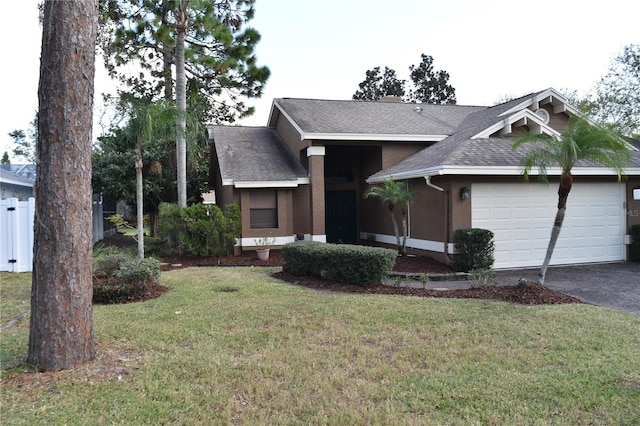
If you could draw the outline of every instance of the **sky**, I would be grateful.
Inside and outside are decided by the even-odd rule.
[[[423,53],[432,56],[435,70],[447,70],[459,105],[492,105],[506,97],[519,96],[551,87],[563,91],[577,91],[580,96],[585,96],[606,73],[612,61],[625,45],[640,43],[638,24],[640,0],[613,0],[594,2],[579,0],[540,0],[527,2],[507,0],[256,0],[256,16],[249,24],[263,36],[257,47],[258,64],[270,67],[271,75],[261,99],[246,100],[247,104],[256,106],[256,113],[238,124],[254,126],[266,126],[273,99],[283,97],[326,99],[351,99],[368,69],[387,66],[395,70],[401,79],[408,79],[409,65],[419,65]],[[0,119],[0,153],[12,150],[12,144],[8,133],[16,129],[27,129],[37,109],[37,100],[41,31],[38,21],[37,0],[11,0],[0,15],[5,65],[0,68],[0,81],[4,82]],[[96,65],[96,81],[94,138],[100,135],[101,93],[112,93],[116,90],[99,60]]]

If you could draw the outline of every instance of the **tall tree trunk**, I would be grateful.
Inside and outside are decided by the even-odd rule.
[[[28,361],[42,371],[55,371],[73,367],[95,356],[92,308],[92,210],[91,161],[92,117],[95,69],[95,48],[98,19],[98,1],[67,1],[45,0],[43,14],[43,30],[39,88],[39,116],[37,146],[36,215],[34,230],[34,264],[32,279],[31,310]]]
[[[166,101],[171,102],[173,101],[173,84],[172,69],[171,69],[173,62],[173,47],[166,42],[162,43],[163,65],[163,71],[162,73],[164,81],[164,97]],[[169,15],[171,11],[171,6],[168,0],[164,0],[162,4],[162,22],[164,26],[170,26]]]
[[[177,134],[176,138],[177,162],[177,180],[178,202],[179,208],[184,208],[187,204],[186,161],[186,140],[185,136],[186,130],[186,90],[185,59],[184,54],[185,34],[188,23],[188,15],[187,13],[188,1],[184,0],[179,3],[176,19],[177,38],[176,41],[176,106],[181,113],[177,121]]]
[[[135,163],[136,173],[136,198],[137,220],[137,238],[138,256],[140,259],[144,259],[144,209],[143,186],[143,175],[142,146],[141,138],[138,137],[136,152],[136,159]]]
[[[572,186],[572,176],[563,174],[561,178],[558,193],[558,201],[557,212],[555,217],[550,239],[545,258],[541,267],[538,278],[540,284],[544,284],[549,264],[556,244],[560,234],[566,210],[567,199]]]

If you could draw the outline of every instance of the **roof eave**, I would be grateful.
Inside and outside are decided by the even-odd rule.
[[[361,140],[368,141],[397,142],[438,142],[448,137],[449,135],[408,134],[377,134],[355,133],[302,133],[303,140],[328,140],[357,141]]]
[[[260,181],[243,181],[232,179],[222,179],[222,186],[232,186],[238,189],[247,189],[270,188],[294,188],[300,185],[310,184],[310,179],[307,177],[302,177],[290,180]]]
[[[365,179],[367,183],[372,184],[381,183],[389,179],[396,180],[403,180],[421,178],[428,176],[445,175],[465,175],[488,176],[518,176],[523,174],[523,168],[520,166],[469,166],[439,165],[441,166],[432,167],[419,170],[396,173],[392,173],[374,178]],[[572,175],[577,176],[617,176],[617,172],[612,169],[604,167],[576,167],[572,169]],[[632,167],[624,170],[623,175],[630,176],[636,176],[640,175],[640,167]],[[562,169],[558,167],[547,168],[546,174],[549,176],[560,176],[562,173]],[[540,175],[540,170],[536,168],[531,170],[528,174],[536,176]]]

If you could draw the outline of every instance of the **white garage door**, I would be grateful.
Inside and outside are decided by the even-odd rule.
[[[523,182],[514,184],[473,184],[471,191],[472,213],[472,227],[493,230],[495,245],[495,268],[507,268],[533,266],[540,266],[544,260],[557,207],[557,184],[548,184]],[[617,183],[578,183],[573,186],[568,198],[566,214],[561,232],[551,260],[551,264],[571,264],[595,262],[618,261],[624,259],[625,248],[623,240],[626,218],[624,212],[624,185]]]

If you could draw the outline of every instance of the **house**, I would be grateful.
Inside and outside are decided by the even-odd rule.
[[[0,199],[17,198],[21,200],[25,200],[34,196],[35,168],[35,164],[20,165],[2,164],[0,167]]]
[[[366,199],[362,196],[369,186],[390,179],[406,181],[415,195],[409,210],[408,249],[448,262],[454,252],[453,234],[456,229],[472,227],[490,229],[495,233],[495,268],[539,266],[545,254],[556,209],[559,170],[549,170],[550,184],[523,181],[520,160],[526,148],[512,151],[513,135],[519,131],[559,134],[570,116],[578,113],[559,92],[551,88],[491,107],[400,103],[394,98],[376,102],[280,98],[274,100],[266,127],[209,126],[212,143],[211,177],[219,206],[235,203],[241,206],[243,229],[239,245],[244,250],[255,248],[255,239],[266,234],[277,236],[276,244],[280,245],[297,239],[395,246],[395,239],[388,212],[377,199]],[[626,259],[629,227],[640,222],[640,200],[634,198],[634,189],[640,188],[640,155],[633,145],[634,160],[626,170],[626,179],[619,183],[615,172],[597,164],[583,163],[574,168],[574,186],[569,197],[565,222],[551,264],[568,264],[617,261]]]

